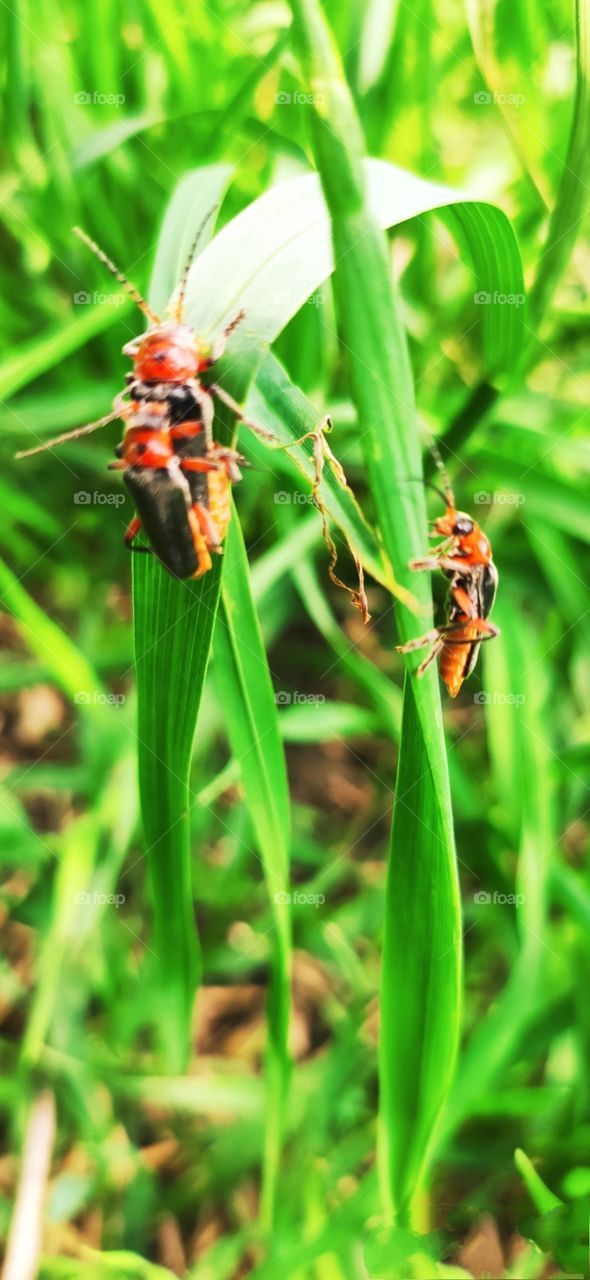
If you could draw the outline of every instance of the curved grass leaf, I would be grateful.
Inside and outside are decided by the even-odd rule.
[[[333,271],[334,263],[328,214],[316,174],[287,180],[261,196],[224,227],[195,262],[189,278],[187,314],[195,329],[205,337],[215,336],[230,317],[243,307],[247,318],[224,362],[226,368],[235,367],[235,351],[254,350],[273,340],[306,300]],[[524,293],[520,256],[511,224],[500,209],[414,175],[388,162],[368,159],[363,163],[369,208],[381,229],[389,228],[434,211],[442,216],[473,262],[477,289],[473,293],[495,294],[520,295]],[[482,324],[485,363],[489,374],[515,367],[523,339],[522,307],[515,305],[477,305],[473,305],[473,320]]]

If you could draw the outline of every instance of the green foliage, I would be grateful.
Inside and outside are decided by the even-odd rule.
[[[0,1198],[0,1237],[5,1243],[39,1089],[53,1090],[58,1116],[38,1273],[46,1275],[324,1280],[471,1275],[478,1232],[487,1240],[479,1270],[515,1277],[585,1271],[590,1117],[587,1079],[590,892],[587,863],[589,650],[587,372],[588,6],[479,4],[415,9],[390,3],[217,4],[188,11],[176,0],[54,4],[6,10],[3,344],[0,354],[2,618],[0,823],[4,957],[0,965],[2,1116],[9,1158]],[[121,543],[131,506],[107,468],[121,424],[18,464],[13,453],[106,413],[123,380],[122,348],[144,322],[70,231],[82,224],[162,312],[199,224],[210,211],[188,285],[188,319],[210,340],[242,306],[247,312],[214,376],[285,449],[271,449],[240,427],[239,448],[248,458],[223,555],[199,583],[176,583],[146,554],[129,558]],[[501,628],[456,702],[441,701],[435,668],[420,682],[393,647],[441,616],[444,584],[408,571],[409,558],[422,554],[441,498],[423,488],[420,441],[441,437],[459,504],[486,527],[501,575],[494,619]],[[365,566],[372,620],[366,629],[330,580],[319,518],[311,503],[313,443],[293,444],[328,414],[349,487],[326,465],[320,487],[345,581],[354,584],[351,544]],[[460,1008],[459,881],[464,909],[464,1000]],[[215,432],[228,441],[237,431],[232,415],[218,407]]]

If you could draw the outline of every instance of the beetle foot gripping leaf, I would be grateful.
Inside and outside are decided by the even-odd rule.
[[[361,560],[349,537],[345,534],[348,547],[356,567],[358,578],[358,589],[352,588],[342,581],[335,572],[338,555],[337,549],[329,529],[327,510],[321,496],[321,485],[325,462],[328,462],[340,486],[352,493],[342,466],[331,449],[326,439],[326,434],[332,430],[332,421],[327,415],[315,429],[292,442],[293,446],[300,445],[308,440],[313,440],[314,477],[312,487],[312,499],[321,517],[323,538],[330,555],[328,570],[331,581],[349,594],[353,605],[360,611],[364,623],[370,622],[370,616],[364,583],[364,573]]]

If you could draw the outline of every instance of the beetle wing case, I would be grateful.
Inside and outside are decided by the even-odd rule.
[[[180,579],[192,577],[196,573],[199,563],[188,515],[191,504],[190,489],[184,476],[178,471],[172,471],[166,468],[154,469],[131,466],[123,474],[123,479],[133,499],[135,506],[152,549],[165,568],[174,576]]]

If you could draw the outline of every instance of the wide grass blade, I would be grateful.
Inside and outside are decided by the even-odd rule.
[[[517,755],[521,792],[521,823],[519,849],[519,866],[514,895],[519,894],[516,915],[520,946],[507,983],[468,1044],[462,1058],[440,1134],[440,1142],[446,1141],[473,1108],[479,1097],[483,1099],[515,1055],[527,1029],[547,999],[552,980],[554,954],[547,938],[548,886],[553,853],[556,848],[555,809],[551,743],[547,739],[549,685],[547,665],[538,641],[519,612],[517,599],[500,600],[495,614],[502,632],[497,644],[504,647],[508,658],[500,662],[489,653],[484,655],[486,695],[491,699],[487,707],[493,716],[497,699],[513,697],[507,705],[511,721],[509,741],[513,736],[516,744],[508,748]],[[488,885],[480,885],[485,901],[481,905],[476,894],[475,923],[484,923],[488,911],[502,911]],[[508,687],[496,683],[504,678],[510,681]]]
[[[289,1030],[291,954],[289,867],[290,809],[287,776],[273,687],[249,582],[247,557],[239,524],[234,514],[227,539],[221,601],[214,643],[215,673],[234,759],[238,760],[249,813],[263,865],[274,923],[273,961],[268,999],[267,1098],[265,1125],[265,1154],[261,1206],[261,1224],[268,1229],[272,1224],[284,1124],[289,1074],[288,1034]]]
[[[551,215],[546,239],[529,301],[532,327],[538,326],[545,313],[556,286],[571,256],[587,205],[590,182],[590,6],[587,0],[576,0],[575,10],[576,32],[576,94],[568,144],[556,200]]]
[[[136,555],[133,566],[134,612],[138,706],[138,751],[140,795],[153,910],[153,936],[150,945],[155,961],[154,977],[159,996],[153,1012],[163,1063],[171,1070],[181,1069],[186,1060],[190,1014],[200,966],[194,912],[189,823],[189,774],[196,720],[206,672],[219,595],[221,568],[219,561],[199,583],[180,583],[168,576],[150,556]]]
[[[152,555],[136,555],[133,559],[134,626],[138,705],[138,755],[141,804],[152,899],[154,976],[158,997],[153,1012],[163,1064],[173,1071],[186,1062],[190,1016],[199,969],[198,944],[194,919],[189,820],[189,773],[197,715],[206,671],[220,588],[221,565],[218,560],[210,573],[196,583],[180,583],[165,573]],[[194,220],[193,230],[219,200],[229,177],[228,167],[217,166],[186,177],[167,214],[153,272],[150,303],[162,308],[169,283],[180,275],[188,236],[181,234],[182,210]]]
[[[421,683],[407,676],[388,878],[381,996],[381,1106],[380,1161],[386,1211],[406,1217],[417,1187],[432,1127],[447,1094],[455,1056],[459,1024],[460,920],[449,789],[437,680],[433,670]],[[334,46],[316,0],[292,0],[295,29],[307,89],[320,107],[311,114],[315,153],[331,220],[335,263],[334,290],[342,338],[346,345],[364,455],[382,537],[398,581],[410,588],[409,559],[422,551],[426,521],[423,491],[409,480],[421,472],[412,383],[406,341],[392,284],[386,245],[367,200],[360,129]],[[397,623],[404,639],[415,633],[416,618],[401,606]],[[419,580],[411,585],[428,615],[429,587]]]

